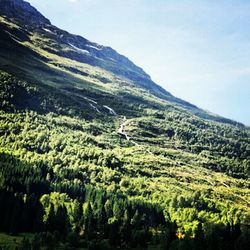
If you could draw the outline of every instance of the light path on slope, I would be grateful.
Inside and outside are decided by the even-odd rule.
[[[76,46],[70,43],[67,44],[69,45],[76,50],[84,54],[89,54],[91,53],[87,50],[86,50],[79,48]]]
[[[115,115],[116,117],[117,114],[113,109],[106,105],[103,105],[104,108],[108,109],[108,110],[111,115]]]
[[[90,105],[96,112],[101,113],[99,109],[91,103],[89,103]]]
[[[125,127],[128,121],[127,122],[126,116],[124,116],[123,121],[120,126],[118,130],[118,134],[123,135],[126,139],[127,140],[129,141],[130,139],[126,132],[125,131]]]
[[[138,146],[144,149],[145,151],[146,152],[152,154],[153,154],[149,149],[145,149],[143,145],[141,145],[136,142],[132,140],[131,139],[128,135],[125,130],[126,126],[127,125],[129,121],[127,120],[126,116],[124,116],[123,121],[120,126],[118,130],[118,134],[124,136],[126,139],[127,140],[129,141],[136,146]]]
[[[50,30],[46,28],[41,28],[48,33],[56,35],[55,34],[55,33]]]
[[[125,115],[123,118],[123,121],[118,129],[117,133],[120,135],[124,136],[127,141],[130,141],[130,143],[135,145],[136,146],[143,148],[145,152],[150,153],[148,154],[153,154],[149,149],[145,149],[145,147],[132,140],[131,139],[128,135],[125,130],[126,126],[127,125],[129,121],[127,119]],[[86,97],[80,96],[83,98],[88,101],[90,101],[89,103],[90,107],[96,111],[98,113],[103,113],[94,105],[98,105],[99,104],[95,101]],[[117,114],[113,109],[106,105],[103,105],[103,107],[107,109],[111,115],[116,116],[117,116]],[[90,103],[91,102],[93,103]]]

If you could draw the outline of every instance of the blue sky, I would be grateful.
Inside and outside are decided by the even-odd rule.
[[[29,0],[29,2],[37,8],[57,26],[73,33],[79,34],[92,41],[112,47],[120,53],[125,55],[151,75],[152,79],[176,96],[186,100],[202,108],[221,115],[250,125],[250,1],[246,0],[206,0],[184,0],[180,1],[176,0],[65,0]]]

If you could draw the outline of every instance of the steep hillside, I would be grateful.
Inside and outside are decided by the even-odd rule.
[[[32,233],[18,245],[23,249],[129,249],[249,249],[250,202],[249,195],[250,181],[250,130],[242,124],[209,113],[173,96],[152,81],[144,71],[111,48],[99,45],[79,36],[73,35],[54,26],[34,8],[22,0],[0,0],[0,185],[0,232],[19,234],[18,243],[24,233]],[[4,235],[0,246],[9,244],[6,239],[11,236]]]
[[[0,49],[1,59],[0,63],[1,67],[10,73],[20,74],[22,78],[34,81],[38,80],[35,76],[39,74],[39,81],[43,80],[43,84],[58,84],[58,79],[53,79],[50,75],[59,74],[62,70],[64,74],[69,74],[92,83],[98,83],[106,87],[112,87],[119,90],[123,87],[132,85],[140,90],[135,94],[140,96],[141,87],[162,99],[173,102],[190,110],[195,114],[202,117],[219,121],[236,124],[236,122],[208,113],[187,102],[173,96],[163,88],[153,82],[150,77],[142,69],[135,65],[127,58],[119,54],[111,48],[99,45],[79,36],[71,34],[52,25],[49,20],[44,17],[31,6],[22,0],[13,0],[3,1],[0,2],[0,13],[3,18],[1,24],[1,30],[3,39]],[[18,61],[16,61],[17,57],[17,53],[19,53]],[[11,62],[12,66],[6,68]],[[32,74],[35,69],[37,74]]]

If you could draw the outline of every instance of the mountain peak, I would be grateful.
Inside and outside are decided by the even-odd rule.
[[[31,25],[35,25],[37,26],[43,24],[50,24],[50,21],[46,18],[43,15],[27,2],[22,0],[0,0],[0,15],[7,16],[7,17],[23,23],[24,24]]]

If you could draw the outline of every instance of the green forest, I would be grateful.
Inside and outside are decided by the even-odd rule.
[[[53,92],[46,96],[36,87],[5,73],[1,73],[1,79],[0,150],[1,217],[0,222],[0,231],[13,235],[28,233],[33,235],[20,240],[19,249],[147,249],[248,249],[250,236],[249,225],[249,200],[247,196],[249,189],[249,131],[235,126],[205,120],[169,107],[159,111],[153,107],[140,107],[135,104],[130,105],[135,107],[134,113],[141,112],[142,116],[130,118],[127,127],[128,134],[139,144],[135,145],[117,133],[117,129],[122,121],[122,117],[105,114],[95,118],[85,118],[86,114],[81,112],[78,105],[62,109],[63,100],[67,101],[64,96],[54,96]],[[34,95],[38,103],[39,110],[32,110]],[[53,112],[47,112],[48,104],[54,107]]]

